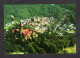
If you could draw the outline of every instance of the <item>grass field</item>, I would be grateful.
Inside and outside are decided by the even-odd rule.
[[[76,53],[76,45],[73,47],[68,47],[62,50],[65,50],[69,53]]]

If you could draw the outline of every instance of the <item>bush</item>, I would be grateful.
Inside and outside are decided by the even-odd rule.
[[[44,34],[38,33],[38,37],[37,38],[33,38],[31,42],[31,40],[28,40],[23,42],[20,38],[16,39],[14,38],[16,37],[12,36],[11,29],[10,27],[9,31],[5,32],[5,38],[7,39],[3,40],[6,42],[4,42],[5,48],[5,53],[8,54],[10,53],[8,52],[20,52],[18,51],[23,52],[26,54],[33,53],[59,53],[59,51],[62,51],[61,53],[66,53],[68,52],[62,50],[64,49],[62,48],[70,47],[68,46],[73,47],[74,46],[76,42],[76,40],[75,36],[76,38],[75,34],[67,34],[62,36],[56,35],[54,35],[51,31],[50,33],[48,32],[42,33]]]

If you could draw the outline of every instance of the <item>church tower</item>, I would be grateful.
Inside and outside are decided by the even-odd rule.
[[[22,20],[21,18],[20,25],[20,33],[21,35],[23,31],[23,27]]]

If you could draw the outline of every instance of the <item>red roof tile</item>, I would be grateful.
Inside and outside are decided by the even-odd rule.
[[[28,29],[24,29],[26,30],[23,30],[23,34],[24,36],[28,36],[29,34],[33,34],[31,33],[33,32]]]

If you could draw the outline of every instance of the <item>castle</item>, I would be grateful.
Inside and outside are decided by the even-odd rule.
[[[23,41],[28,39],[28,38],[32,39],[32,37],[35,38],[33,37],[38,37],[38,34],[35,33],[34,30],[28,29],[23,29],[22,19],[21,18],[20,25],[20,29],[12,29],[12,32],[16,38],[17,36],[20,37],[23,36],[23,40],[22,38]],[[20,35],[21,36],[19,36],[19,35]]]

